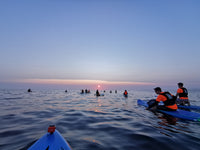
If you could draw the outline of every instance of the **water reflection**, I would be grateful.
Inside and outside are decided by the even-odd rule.
[[[154,114],[137,105],[137,99],[148,99],[152,98],[152,91],[133,91],[129,90],[129,97],[124,99],[123,90],[113,93],[106,92],[104,96],[98,98],[94,95],[95,91],[91,91],[91,94],[80,94],[80,91],[74,91],[68,90],[67,94],[63,90],[51,91],[38,91],[34,90],[31,94],[20,90],[18,91],[10,92],[1,91],[0,110],[0,120],[1,124],[0,131],[0,149],[12,150],[15,149],[24,149],[44,134],[48,125],[51,124],[55,124],[66,140],[68,140],[73,149],[81,150],[82,149],[89,149],[93,150],[100,149],[108,150],[113,149],[129,149],[152,150],[156,149],[169,150],[173,150],[175,146],[177,149],[188,150],[190,149],[189,144],[192,144],[194,150],[200,146],[200,140],[199,123],[180,120],[160,113]],[[197,101],[192,101],[198,105],[197,97],[192,97]],[[170,141],[173,146],[168,145]]]

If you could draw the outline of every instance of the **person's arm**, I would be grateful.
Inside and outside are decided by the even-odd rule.
[[[158,107],[157,106],[159,102],[154,99],[151,99],[153,100],[149,100],[147,103],[148,105],[147,109],[150,109],[154,107]]]

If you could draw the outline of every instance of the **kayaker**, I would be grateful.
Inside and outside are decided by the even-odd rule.
[[[154,88],[155,93],[159,95],[157,96],[156,100],[150,100],[148,103],[149,106],[148,109],[152,108],[155,109],[157,108],[158,109],[170,111],[176,111],[178,108],[176,102],[176,97],[171,94],[172,93],[166,92],[162,92],[161,88],[159,87],[155,87],[157,88]],[[161,101],[165,104],[163,105],[158,105],[159,101],[160,103]]]
[[[176,95],[178,98],[176,101],[177,104],[183,105],[188,104],[189,107],[190,105],[190,103],[188,97],[188,92],[186,88],[184,86],[183,88],[183,83],[180,82],[176,85],[178,85],[178,87]]]

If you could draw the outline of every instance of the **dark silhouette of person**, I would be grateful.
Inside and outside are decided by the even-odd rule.
[[[26,91],[28,92],[32,92],[32,90],[30,88]]]
[[[96,90],[96,96],[100,96],[100,94],[98,90]]]

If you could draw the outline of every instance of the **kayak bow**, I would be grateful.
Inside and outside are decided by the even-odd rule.
[[[48,129],[48,133],[47,133],[43,136],[31,146],[28,150],[71,150],[71,148],[69,144],[65,140],[59,132],[55,128],[55,126],[50,126]]]

